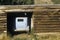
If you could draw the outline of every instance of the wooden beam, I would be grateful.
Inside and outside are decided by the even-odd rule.
[[[0,9],[19,9],[24,8],[22,9],[26,8],[31,9],[31,8],[40,7],[51,8],[55,8],[60,9],[60,4],[39,4],[37,5],[2,5],[1,4]]]
[[[40,9],[42,10],[38,9],[37,10],[35,9],[29,9],[25,10],[24,8],[24,10],[20,9],[13,9],[9,10],[5,10],[5,12],[36,12],[37,11],[38,12],[49,11],[49,12],[54,11],[56,12],[60,10],[60,9]]]

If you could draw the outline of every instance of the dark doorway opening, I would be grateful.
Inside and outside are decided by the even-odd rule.
[[[7,12],[7,32],[8,36],[9,34],[13,36],[14,35],[16,35],[22,33],[28,33],[25,31],[14,31],[16,28],[15,24],[16,26],[15,22],[15,18],[18,17],[27,17],[28,19],[27,24],[29,27],[29,34],[31,31],[31,23],[32,13],[34,12]],[[25,13],[26,13],[26,14],[25,15]],[[19,19],[19,21],[20,21],[20,20]],[[22,20],[21,19],[21,21],[22,21]]]

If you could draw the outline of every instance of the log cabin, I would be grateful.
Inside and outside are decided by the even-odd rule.
[[[1,5],[0,8],[0,25],[1,29],[0,30],[3,31],[7,31],[9,33],[14,33],[16,31],[27,31],[31,32],[31,30],[34,30],[34,33],[38,33],[45,32],[43,33],[48,32],[60,32],[60,5],[58,4],[36,4],[34,5]]]

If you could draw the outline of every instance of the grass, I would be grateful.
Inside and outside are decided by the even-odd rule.
[[[10,37],[5,34],[7,33],[4,33],[0,34],[0,40],[60,40],[60,33],[40,33],[34,34],[33,31],[30,35],[26,34],[21,34],[13,36],[15,37]]]
[[[60,4],[60,0],[50,0],[55,4]]]

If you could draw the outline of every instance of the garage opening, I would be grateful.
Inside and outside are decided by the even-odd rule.
[[[33,12],[8,12],[7,15],[7,34],[16,35],[17,34],[24,33],[27,32],[25,33],[29,32],[30,34],[31,30],[31,20]]]

